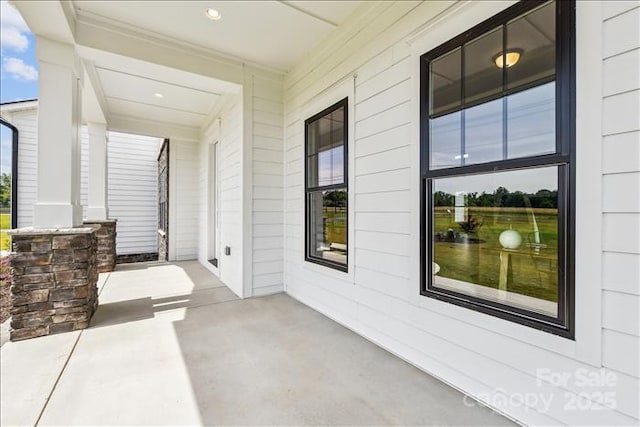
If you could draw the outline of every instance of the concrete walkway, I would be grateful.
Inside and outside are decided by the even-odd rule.
[[[463,404],[463,395],[284,294],[261,298],[240,300],[196,261],[172,264],[138,264],[118,267],[117,271],[101,277],[100,306],[88,330],[5,344],[1,349],[1,425],[387,425],[511,425],[510,421],[486,408]]]

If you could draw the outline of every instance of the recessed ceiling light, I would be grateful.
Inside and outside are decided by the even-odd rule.
[[[219,20],[221,19],[221,15],[219,11],[215,9],[211,8],[206,8],[205,11],[205,16],[210,19],[213,20]]]
[[[154,95],[155,97],[160,99],[164,97],[161,93],[155,93]]]
[[[515,48],[511,49],[507,49],[504,53],[500,53],[491,58],[498,68],[509,68],[515,65],[519,60],[523,53],[522,49]]]

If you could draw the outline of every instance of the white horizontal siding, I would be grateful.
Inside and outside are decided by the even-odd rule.
[[[639,366],[640,354],[640,339],[639,337],[604,328],[603,333],[603,365],[624,373],[634,377],[640,376]]]
[[[108,132],[107,154],[108,160],[108,217],[117,219],[117,227],[116,248],[117,254],[157,253],[158,200],[157,173],[157,157],[163,140],[159,138],[112,132]],[[83,193],[83,206],[86,206],[86,189]]]
[[[640,22],[640,7],[636,1],[631,1],[626,3],[628,5],[620,7],[620,2],[615,2],[611,5],[607,2],[603,2],[603,9],[605,17],[603,27],[603,58],[608,59],[617,55],[637,49],[640,38],[640,28],[637,23]]]
[[[252,276],[253,295],[256,296],[283,291],[283,145],[283,91],[282,82],[255,75],[252,80],[252,139],[253,143],[252,154],[252,192],[253,204],[252,219],[253,237]]]
[[[609,252],[605,251],[603,255],[603,267],[605,279],[603,285],[606,290],[634,295],[640,295],[640,255],[631,253]]]
[[[31,227],[33,224],[33,215],[37,194],[37,109],[33,109],[11,113],[10,122],[19,130],[18,145],[18,227]]]
[[[221,181],[220,185],[221,243],[223,250],[227,246],[231,248],[231,255],[222,255],[221,262],[221,279],[238,295],[243,295],[243,264],[242,181],[243,108],[240,96],[238,95],[233,97],[231,101],[221,113],[220,150]]]
[[[426,50],[412,49],[416,32],[428,27],[439,30],[423,37],[434,47],[506,7],[496,2],[458,4],[455,13],[435,17],[454,2],[427,2],[420,4],[397,3],[380,8],[364,22],[341,30],[289,73],[285,80],[284,210],[285,288],[292,296],[313,307],[470,394],[481,398],[517,419],[530,424],[635,424],[638,420],[638,371],[637,366],[640,281],[640,256],[635,236],[639,235],[638,174],[640,162],[637,131],[640,118],[636,65],[638,37],[637,7],[619,3],[595,5],[604,9],[602,22],[604,86],[602,105],[603,138],[591,138],[587,148],[578,140],[578,148],[603,153],[602,199],[603,229],[602,263],[604,279],[576,285],[602,288],[602,320],[594,335],[602,335],[602,345],[594,351],[603,358],[601,364],[584,363],[574,342],[419,296],[418,176],[419,130],[417,114],[419,82],[415,82],[417,57]],[[355,136],[351,174],[356,178],[349,205],[354,211],[354,257],[350,264],[351,274],[342,275],[304,262],[304,141],[302,112],[310,101],[330,93],[340,80],[355,74]],[[537,376],[540,368],[573,375],[579,370],[596,375],[602,367],[615,375],[615,405],[601,406],[592,391],[612,391],[607,387],[586,389],[573,382],[566,384],[540,383]],[[500,406],[500,398],[534,393],[554,398],[549,409],[537,404]],[[585,393],[592,411],[567,410],[567,399],[583,399]],[[632,70],[618,69],[627,64]],[[590,5],[579,2],[579,9]],[[351,34],[349,41],[340,35]]]
[[[197,230],[198,244],[198,260],[206,267],[218,275],[227,286],[238,295],[243,295],[243,270],[242,179],[242,170],[243,112],[242,99],[239,94],[228,94],[214,120],[204,131],[196,152],[198,157],[197,191],[199,202],[197,206],[199,230]],[[218,197],[219,231],[210,226],[209,185],[209,146],[217,142],[217,164],[219,168]],[[217,233],[219,240],[218,269],[212,267],[208,262],[210,233]],[[230,255],[225,255],[224,250],[228,246],[231,251]]]
[[[638,406],[640,399],[638,395],[640,371],[640,247],[638,243],[640,234],[640,1],[624,2],[606,2],[603,6],[604,23],[603,28],[603,179],[602,211],[604,216],[603,257],[602,326],[603,365],[636,384],[636,392],[631,394],[635,400],[634,409],[636,418],[640,418]]]
[[[170,163],[169,170],[170,181],[169,188],[169,203],[171,207],[169,218],[169,232],[172,237],[169,242],[170,260],[186,260],[197,259],[198,250],[199,204],[198,186],[199,146],[197,142],[173,139],[170,141],[169,154]]]

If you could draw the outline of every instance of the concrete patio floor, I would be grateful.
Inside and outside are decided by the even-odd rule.
[[[240,300],[196,261],[171,264],[136,264],[118,267],[115,272],[100,276],[100,305],[90,329],[2,345],[1,350],[1,425],[411,425],[513,425],[511,421],[484,407],[464,405],[462,394],[284,294]]]

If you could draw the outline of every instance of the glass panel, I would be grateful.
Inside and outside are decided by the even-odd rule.
[[[465,110],[464,120],[465,126],[465,152],[463,155],[465,164],[475,164],[504,159],[503,152],[503,99],[501,98],[496,100],[478,105],[474,107]]]
[[[461,134],[462,112],[456,112],[430,120],[430,146],[431,154],[430,159],[431,165],[431,169],[438,169],[450,167],[461,166],[462,164],[461,147]]]
[[[308,154],[314,154],[318,152],[330,149],[344,143],[343,139],[344,125],[344,107],[340,107],[332,112],[308,124],[307,130],[308,134]]]
[[[318,154],[313,154],[315,155],[310,155],[307,159],[307,167],[306,171],[307,175],[307,185],[310,189],[318,186]]]
[[[503,51],[503,35],[502,26],[492,31],[464,45],[464,93],[465,103],[469,103],[500,94],[503,88],[503,78],[502,69],[496,66],[493,57]]]
[[[311,188],[321,186],[340,184],[345,183],[344,168],[344,107],[341,107],[307,125],[307,186]]]
[[[453,51],[432,61],[430,73],[431,75],[431,88],[432,92],[430,96],[431,102],[431,106],[430,115],[437,115],[458,107],[461,105],[461,49],[458,48]]]
[[[309,242],[309,256],[323,259],[336,263],[347,265],[347,192],[345,188],[338,190],[310,192],[308,198],[309,208],[308,222]]]
[[[332,149],[326,150],[313,155],[309,156],[307,160],[307,171],[308,187],[312,188],[322,186],[341,184],[345,183],[344,174],[344,146],[339,146]]]
[[[558,166],[537,168],[480,175],[433,179],[433,287],[439,288],[532,311],[557,318],[558,306]]]
[[[555,22],[555,2],[551,2],[509,23],[507,27],[507,52],[516,52],[520,53],[519,61],[507,68],[508,89],[516,88],[546,77],[555,75],[555,47],[556,43]]]
[[[550,83],[510,95],[507,99],[507,112],[508,158],[514,158],[553,153],[556,151],[555,128],[555,81]]]
[[[337,147],[319,152],[317,156],[318,186],[325,186],[344,183],[344,154],[343,145]]]

